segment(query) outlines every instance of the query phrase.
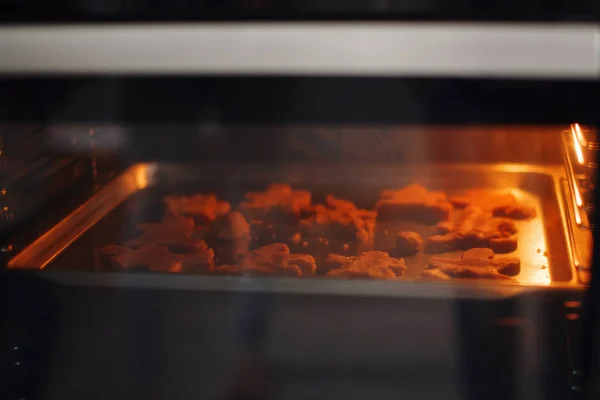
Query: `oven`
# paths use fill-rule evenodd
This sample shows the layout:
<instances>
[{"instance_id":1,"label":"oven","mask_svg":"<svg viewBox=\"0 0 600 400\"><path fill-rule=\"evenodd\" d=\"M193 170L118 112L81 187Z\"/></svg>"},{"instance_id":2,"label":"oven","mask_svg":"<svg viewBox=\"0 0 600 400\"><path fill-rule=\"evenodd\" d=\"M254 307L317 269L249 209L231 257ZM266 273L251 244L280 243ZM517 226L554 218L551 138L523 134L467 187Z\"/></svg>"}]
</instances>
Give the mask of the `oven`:
<instances>
[{"instance_id":1,"label":"oven","mask_svg":"<svg viewBox=\"0 0 600 400\"><path fill-rule=\"evenodd\" d=\"M367 398L593 398L598 389L597 349L598 285L594 280L595 172L597 168L600 31L594 2L476 6L459 1L450 8L433 2L234 2L118 3L90 2L59 4L49 13L33 3L7 6L0 32L0 240L2 303L0 393L8 399Z\"/></svg>"}]
</instances>

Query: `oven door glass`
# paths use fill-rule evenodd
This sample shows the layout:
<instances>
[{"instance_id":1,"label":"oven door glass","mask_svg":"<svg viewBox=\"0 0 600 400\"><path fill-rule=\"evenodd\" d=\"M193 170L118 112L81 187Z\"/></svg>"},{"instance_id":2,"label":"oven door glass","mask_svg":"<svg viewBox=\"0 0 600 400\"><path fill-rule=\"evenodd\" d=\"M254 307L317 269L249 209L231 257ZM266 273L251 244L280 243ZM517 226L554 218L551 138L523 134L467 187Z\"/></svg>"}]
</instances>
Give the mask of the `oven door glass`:
<instances>
[{"instance_id":1,"label":"oven door glass","mask_svg":"<svg viewBox=\"0 0 600 400\"><path fill-rule=\"evenodd\" d=\"M11 350L7 393L18 398L202 398L228 396L299 398L386 396L473 398L562 398L593 387L591 361L594 316L592 282L597 154L597 59L589 54L598 28L588 25L528 32L529 28L467 28L342 23L343 44L327 25L164 25L144 34L144 27L0 26L0 46L11 56L0 61L0 246L7 307L5 340ZM502 44L512 34L520 37L517 50ZM301 44L310 39L322 42L311 49Z\"/></svg>"}]
</instances>

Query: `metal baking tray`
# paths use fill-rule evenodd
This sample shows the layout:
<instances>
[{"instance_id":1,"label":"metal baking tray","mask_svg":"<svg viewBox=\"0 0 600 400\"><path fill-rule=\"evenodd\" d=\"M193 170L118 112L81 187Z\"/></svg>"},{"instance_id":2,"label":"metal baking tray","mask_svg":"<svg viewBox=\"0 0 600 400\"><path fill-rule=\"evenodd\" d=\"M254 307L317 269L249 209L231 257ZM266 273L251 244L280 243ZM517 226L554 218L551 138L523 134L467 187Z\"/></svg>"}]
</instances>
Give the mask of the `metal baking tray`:
<instances>
[{"instance_id":1,"label":"metal baking tray","mask_svg":"<svg viewBox=\"0 0 600 400\"><path fill-rule=\"evenodd\" d=\"M141 286L220 290L266 290L317 293L385 294L429 297L433 295L454 296L509 295L516 292L553 287L578 287L567 245L564 198L561 194L560 178L564 175L562 166L546 167L517 164L445 164L369 166L327 165L282 165L277 167L256 165L187 165L149 163L134 165L61 222L12 259L8 268L37 269L47 278L71 284ZM530 221L517 221L519 244L518 250L510 254L521 258L522 270L513 282L453 280L449 284L426 281L419 278L429 256L421 252L414 256L405 258L408 268L403 279L396 281L356 281L321 278L299 279L276 277L248 277L116 272L107 271L99 254L100 248L108 244L119 244L133 236L136 223L162 219L163 199L165 194L213 192L230 201L234 207L248 190L264 188L271 182L283 182L312 191L315 202L329 193L351 200L361 207L372 208L382 189L399 188L414 182L423 184L430 189L455 194L474 188L509 190L518 198L535 207L538 216ZM386 233L402 230L416 230L426 238L432 233L432 228L406 222L387 222L378 224L374 249L389 250L395 235Z\"/></svg>"}]
</instances>

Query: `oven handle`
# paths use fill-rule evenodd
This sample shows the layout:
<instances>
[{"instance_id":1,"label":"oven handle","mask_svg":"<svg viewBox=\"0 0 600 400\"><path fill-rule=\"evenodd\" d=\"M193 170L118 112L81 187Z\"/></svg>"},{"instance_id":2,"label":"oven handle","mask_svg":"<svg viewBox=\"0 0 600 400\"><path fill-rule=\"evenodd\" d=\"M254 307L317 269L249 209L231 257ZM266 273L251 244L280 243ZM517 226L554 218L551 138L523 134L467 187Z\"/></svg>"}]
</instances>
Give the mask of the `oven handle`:
<instances>
[{"instance_id":1,"label":"oven handle","mask_svg":"<svg viewBox=\"0 0 600 400\"><path fill-rule=\"evenodd\" d=\"M592 23L550 24L521 24L367 22L315 23L217 23L168 24L57 25L0 26L0 74L161 74L174 75L193 74L326 76L485 77L598 80L600 76L600 26Z\"/></svg>"}]
</instances>

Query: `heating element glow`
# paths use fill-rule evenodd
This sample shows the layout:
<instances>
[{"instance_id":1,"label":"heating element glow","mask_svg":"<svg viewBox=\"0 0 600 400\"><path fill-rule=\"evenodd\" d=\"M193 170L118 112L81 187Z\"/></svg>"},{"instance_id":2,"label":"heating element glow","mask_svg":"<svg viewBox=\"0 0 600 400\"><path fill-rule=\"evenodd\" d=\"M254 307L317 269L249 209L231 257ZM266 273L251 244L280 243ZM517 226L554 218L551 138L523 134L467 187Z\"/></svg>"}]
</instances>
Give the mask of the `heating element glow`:
<instances>
[{"instance_id":1,"label":"heating element glow","mask_svg":"<svg viewBox=\"0 0 600 400\"><path fill-rule=\"evenodd\" d=\"M584 160L583 153L581 147L581 143L579 140L578 135L576 131L577 124L576 123L574 127L572 124L571 129L571 130L573 138L573 147L574 147L578 162L582 165L584 164Z\"/></svg>"},{"instance_id":2,"label":"heating element glow","mask_svg":"<svg viewBox=\"0 0 600 400\"><path fill-rule=\"evenodd\" d=\"M135 182L137 186L141 189L148 187L149 183L148 176L148 168L144 165L142 165L137 167L134 173Z\"/></svg>"},{"instance_id":3,"label":"heating element glow","mask_svg":"<svg viewBox=\"0 0 600 400\"><path fill-rule=\"evenodd\" d=\"M580 144L580 145L584 147L587 146L587 142L584 137L580 126L578 123L575 123L574 126L578 141Z\"/></svg>"}]
</instances>

